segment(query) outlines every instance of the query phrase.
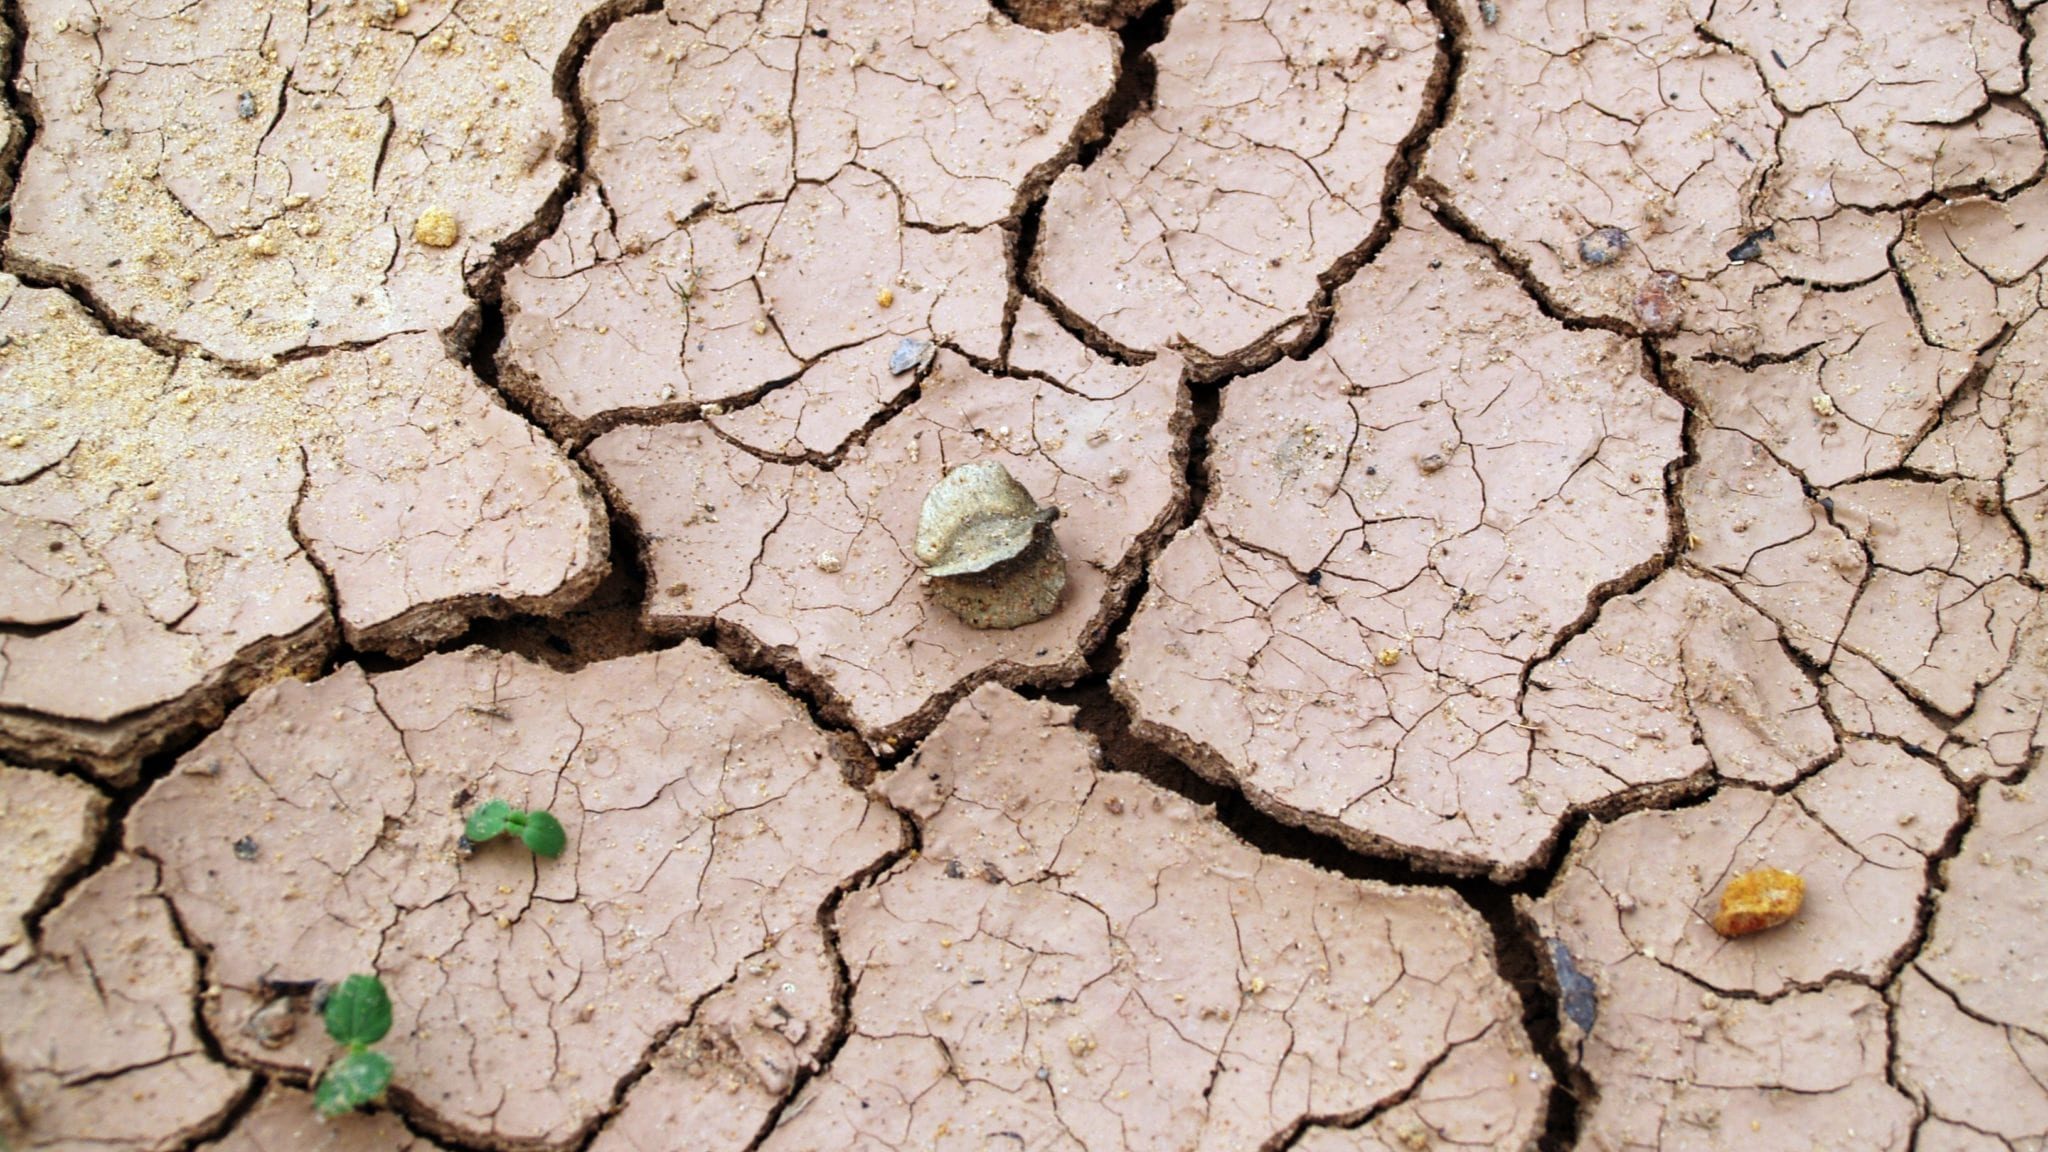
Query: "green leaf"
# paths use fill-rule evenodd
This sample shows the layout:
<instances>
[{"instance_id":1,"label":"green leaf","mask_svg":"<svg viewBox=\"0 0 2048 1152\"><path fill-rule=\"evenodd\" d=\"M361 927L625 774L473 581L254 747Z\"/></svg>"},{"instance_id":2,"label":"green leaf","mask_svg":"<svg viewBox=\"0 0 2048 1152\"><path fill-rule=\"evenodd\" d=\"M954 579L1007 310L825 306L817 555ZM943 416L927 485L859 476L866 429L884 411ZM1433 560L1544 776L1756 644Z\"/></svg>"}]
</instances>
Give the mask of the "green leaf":
<instances>
[{"instance_id":1,"label":"green leaf","mask_svg":"<svg viewBox=\"0 0 2048 1152\"><path fill-rule=\"evenodd\" d=\"M567 847L567 837L564 828L555 817L544 811L536 811L528 814L527 825L520 836L527 847L537 855L551 858L559 856Z\"/></svg>"},{"instance_id":2,"label":"green leaf","mask_svg":"<svg viewBox=\"0 0 2048 1152\"><path fill-rule=\"evenodd\" d=\"M321 1116L329 1118L358 1109L382 1098L391 1080L392 1066L388 1058L376 1052L352 1048L326 1070L315 1091L315 1107Z\"/></svg>"},{"instance_id":3,"label":"green leaf","mask_svg":"<svg viewBox=\"0 0 2048 1152\"><path fill-rule=\"evenodd\" d=\"M465 826L464 836L473 844L481 844L497 837L505 832L514 811L505 800L493 799L484 804L469 816Z\"/></svg>"},{"instance_id":4,"label":"green leaf","mask_svg":"<svg viewBox=\"0 0 2048 1152\"><path fill-rule=\"evenodd\" d=\"M329 995L324 1012L325 1025L330 1036L344 1044L370 1044L381 1040L392 1026L392 1007L384 986L375 975L354 974L349 976Z\"/></svg>"}]
</instances>

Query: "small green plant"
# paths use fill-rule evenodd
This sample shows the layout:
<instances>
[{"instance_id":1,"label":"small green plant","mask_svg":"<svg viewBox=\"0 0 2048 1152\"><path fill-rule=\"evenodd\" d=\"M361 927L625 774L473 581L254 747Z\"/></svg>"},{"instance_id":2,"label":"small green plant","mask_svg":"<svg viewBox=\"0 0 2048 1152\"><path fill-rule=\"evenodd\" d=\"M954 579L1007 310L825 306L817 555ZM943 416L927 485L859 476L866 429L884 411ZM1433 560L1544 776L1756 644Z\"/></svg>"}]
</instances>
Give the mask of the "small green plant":
<instances>
[{"instance_id":1,"label":"small green plant","mask_svg":"<svg viewBox=\"0 0 2048 1152\"><path fill-rule=\"evenodd\" d=\"M464 836L471 844L478 845L508 833L514 835L530 850L537 855L551 858L559 856L567 846L566 832L560 822L546 811L522 811L514 809L504 800L493 799L480 806L466 821Z\"/></svg>"},{"instance_id":2,"label":"small green plant","mask_svg":"<svg viewBox=\"0 0 2048 1152\"><path fill-rule=\"evenodd\" d=\"M381 980L374 975L352 974L330 993L323 1012L326 1029L332 1038L345 1046L345 1052L326 1069L315 1091L315 1106L320 1115L330 1118L381 1100L392 1076L392 1065L386 1057L367 1048L387 1035L392 1023L392 1006Z\"/></svg>"}]
</instances>

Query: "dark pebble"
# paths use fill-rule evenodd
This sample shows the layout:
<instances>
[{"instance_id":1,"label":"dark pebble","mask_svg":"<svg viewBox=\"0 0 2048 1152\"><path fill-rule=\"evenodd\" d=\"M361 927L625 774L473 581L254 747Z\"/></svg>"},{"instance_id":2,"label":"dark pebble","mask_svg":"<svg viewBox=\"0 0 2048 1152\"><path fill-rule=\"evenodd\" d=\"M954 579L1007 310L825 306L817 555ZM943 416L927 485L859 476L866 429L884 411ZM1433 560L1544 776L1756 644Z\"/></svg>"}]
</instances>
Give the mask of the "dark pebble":
<instances>
[{"instance_id":1,"label":"dark pebble","mask_svg":"<svg viewBox=\"0 0 2048 1152\"><path fill-rule=\"evenodd\" d=\"M1579 971L1567 947L1561 940L1551 938L1546 940L1554 969L1563 1010L1566 1016L1584 1032L1589 1033L1593 1030L1597 1017L1596 987L1591 979Z\"/></svg>"},{"instance_id":2,"label":"dark pebble","mask_svg":"<svg viewBox=\"0 0 2048 1152\"><path fill-rule=\"evenodd\" d=\"M1774 227L1768 226L1747 235L1743 241L1728 251L1727 256L1730 262L1740 264L1758 259L1762 253L1762 242L1775 239Z\"/></svg>"},{"instance_id":3,"label":"dark pebble","mask_svg":"<svg viewBox=\"0 0 2048 1152\"><path fill-rule=\"evenodd\" d=\"M1613 262L1625 254L1631 244L1628 234L1622 229L1615 227L1603 227L1588 233L1580 239L1578 246L1580 258L1589 266L1603 266Z\"/></svg>"}]
</instances>

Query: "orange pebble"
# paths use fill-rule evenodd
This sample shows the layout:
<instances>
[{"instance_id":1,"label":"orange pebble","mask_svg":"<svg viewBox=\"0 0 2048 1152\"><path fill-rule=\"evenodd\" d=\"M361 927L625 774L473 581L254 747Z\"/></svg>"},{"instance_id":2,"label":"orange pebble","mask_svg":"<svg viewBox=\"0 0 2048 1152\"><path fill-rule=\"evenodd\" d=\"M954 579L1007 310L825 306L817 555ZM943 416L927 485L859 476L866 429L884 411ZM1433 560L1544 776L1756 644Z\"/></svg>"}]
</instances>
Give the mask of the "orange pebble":
<instances>
[{"instance_id":1,"label":"orange pebble","mask_svg":"<svg viewBox=\"0 0 2048 1152\"><path fill-rule=\"evenodd\" d=\"M1799 912L1803 901L1804 884L1801 876L1778 869L1765 868L1744 873L1733 878L1723 891L1719 911L1713 922L1714 929L1724 937L1740 937L1773 928L1790 920Z\"/></svg>"}]
</instances>

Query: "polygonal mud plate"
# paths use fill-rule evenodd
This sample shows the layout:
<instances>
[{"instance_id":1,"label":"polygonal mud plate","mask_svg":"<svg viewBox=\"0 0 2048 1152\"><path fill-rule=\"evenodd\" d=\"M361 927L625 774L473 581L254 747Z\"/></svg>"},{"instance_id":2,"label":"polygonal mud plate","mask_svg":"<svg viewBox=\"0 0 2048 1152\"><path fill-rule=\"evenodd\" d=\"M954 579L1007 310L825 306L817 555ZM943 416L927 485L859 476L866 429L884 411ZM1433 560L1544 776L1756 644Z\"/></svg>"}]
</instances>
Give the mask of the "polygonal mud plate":
<instances>
[{"instance_id":1,"label":"polygonal mud plate","mask_svg":"<svg viewBox=\"0 0 2048 1152\"><path fill-rule=\"evenodd\" d=\"M899 746L930 728L949 705L981 682L1054 683L1071 681L1110 625L1157 539L1181 511L1188 407L1176 360L1164 356L1141 368L1122 368L1093 357L1055 327L1044 343L1068 345L1077 366L1048 378L988 376L949 352L940 355L917 401L876 428L833 467L763 461L700 423L618 428L592 443L585 457L640 529L650 581L648 625L670 631L717 625L721 642L745 658L771 661L878 748ZM1053 529L1067 557L1068 585L1053 615L1015 630L976 630L927 599L913 551L924 496L950 466L980 459L999 461L1040 502L1062 510ZM1060 353L1048 351L1040 360L1060 365Z\"/></svg>"},{"instance_id":2,"label":"polygonal mud plate","mask_svg":"<svg viewBox=\"0 0 2048 1152\"><path fill-rule=\"evenodd\" d=\"M2008 779L2037 762L2043 749L2048 747L2048 600L2038 596L2019 624L2013 646L2013 657L2007 668L1978 694L1975 708L1951 730L1941 748L1944 763L1962 779L1972 780L1984 777Z\"/></svg>"},{"instance_id":3,"label":"polygonal mud plate","mask_svg":"<svg viewBox=\"0 0 2048 1152\"><path fill-rule=\"evenodd\" d=\"M2022 324L2041 309L2041 266L2048 261L2048 186L2036 185L2002 200L1974 197L1932 206L1915 216L1897 252L1898 265L1914 296L1922 326L1933 343L1963 351L1981 350L2008 325ZM1974 422L1962 421L1960 427L1971 430Z\"/></svg>"},{"instance_id":4,"label":"polygonal mud plate","mask_svg":"<svg viewBox=\"0 0 2048 1152\"><path fill-rule=\"evenodd\" d=\"M2035 309L1997 350L1988 371L1974 389L1956 397L1939 424L1910 455L1907 465L1921 470L1997 484L2005 514L2028 540L2027 573L2038 581L2048 576L2048 406L2044 406L2042 365L2048 362L2048 316Z\"/></svg>"},{"instance_id":5,"label":"polygonal mud plate","mask_svg":"<svg viewBox=\"0 0 2048 1152\"><path fill-rule=\"evenodd\" d=\"M1532 729L1538 779L1560 780L1581 804L1606 800L1619 782L1638 791L1637 799L1699 787L1711 776L1775 786L1791 783L1833 755L1838 746L1813 682L1783 650L1777 629L1719 585L1680 569L1664 573L1639 593L1608 600L1594 624L1533 670L1522 710Z\"/></svg>"},{"instance_id":6,"label":"polygonal mud plate","mask_svg":"<svg viewBox=\"0 0 2048 1152\"><path fill-rule=\"evenodd\" d=\"M670 1030L695 1018L705 1027L720 990L776 957L786 935L812 932L821 904L901 844L897 818L846 784L859 767L789 699L692 644L563 673L481 650L430 657L404 670L370 677L351 665L312 685L286 684L261 691L136 806L127 823L128 842L162 862L182 925L210 951L208 1021L236 1059L303 1076L332 1052L315 1018L265 981L325 979L374 970L390 989L397 1023L379 1049L394 1061L393 1097L420 1125L467 1142L562 1149L581 1139ZM539 859L511 840L486 843L465 859L456 846L466 813L490 797L554 813L569 830L569 849L558 859ZM814 1012L830 992L815 986L788 1007ZM825 985L829 971L784 977Z\"/></svg>"},{"instance_id":7,"label":"polygonal mud plate","mask_svg":"<svg viewBox=\"0 0 2048 1152\"><path fill-rule=\"evenodd\" d=\"M1581 1115L1582 1137L1592 1146L1676 1149L1709 1145L1801 1150L1832 1141L1859 1148L1904 1149L1910 1141L1916 1110L1888 1083L1887 1013L1879 992L1915 941L1928 884L1927 855L1941 847L1962 816L1957 792L1936 768L1886 745L1858 743L1837 762L1785 796L1729 787L1703 805L1674 812L1643 812L1586 827L1546 896L1519 904L1546 949L1561 946L1594 991L1579 1020L1560 1019L1565 1047L1598 1089L1597 1103ZM1791 922L1752 936L1724 940L1709 925L1727 879L1760 866L1794 871L1806 881L1805 907Z\"/></svg>"},{"instance_id":8,"label":"polygonal mud plate","mask_svg":"<svg viewBox=\"0 0 2048 1152\"><path fill-rule=\"evenodd\" d=\"M1547 298L1567 313L1649 328L1635 303L1654 273L1677 275L1690 328L1749 340L1772 331L1750 314L1756 297L1780 283L1802 296L1808 284L1851 287L1887 273L1886 248L1900 232L1895 207L1942 190L2011 189L2038 171L2045 153L2038 128L2001 96L2018 91L2023 37L1979 0L1939 0L1907 10L1885 5L1729 5L1693 0L1655 7L1614 0L1457 1L1466 64L1443 127L1435 133L1417 184L1530 272ZM1596 265L1580 257L1580 238L1599 228L1620 228L1631 240L1621 258Z\"/></svg>"},{"instance_id":9,"label":"polygonal mud plate","mask_svg":"<svg viewBox=\"0 0 2048 1152\"><path fill-rule=\"evenodd\" d=\"M1740 313L1748 327L1739 336L1711 338L1682 333L1671 345L1681 353L1676 376L1697 399L1698 411L1712 426L1746 435L1817 488L1863 479L1901 464L1974 366L1971 356L1931 345L1923 339L1898 280L1887 276L1842 291L1817 292L1796 284L1768 289Z\"/></svg>"},{"instance_id":10,"label":"polygonal mud plate","mask_svg":"<svg viewBox=\"0 0 2048 1152\"><path fill-rule=\"evenodd\" d=\"M1868 550L1874 565L1842 635L1842 646L1872 661L1915 699L1947 716L1960 717L1978 700L1978 690L2008 667L2021 624L2034 609L2040 595L2020 579L2026 548L2005 517L1995 486L1979 482L1882 480L1838 487L1829 493L1837 523Z\"/></svg>"},{"instance_id":11,"label":"polygonal mud plate","mask_svg":"<svg viewBox=\"0 0 2048 1152\"><path fill-rule=\"evenodd\" d=\"M601 3L533 0L456 8L445 0L398 4L257 2L166 7L127 0L32 0L24 7L23 87L36 112L37 133L22 170L7 247L9 260L41 276L77 284L129 321L236 362L451 327L473 306L463 289L535 215L561 180L568 125L552 91L557 65L583 17ZM453 235L434 235L436 213L453 220Z\"/></svg>"},{"instance_id":12,"label":"polygonal mud plate","mask_svg":"<svg viewBox=\"0 0 2048 1152\"><path fill-rule=\"evenodd\" d=\"M1775 622L1793 645L1815 662L1829 661L1869 568L1867 557L1829 518L1828 508L1808 498L1796 474L1775 459L1763 445L1739 432L1702 426L1693 437L1696 459L1683 476L1679 498L1686 515L1688 560L1729 583L1736 594Z\"/></svg>"},{"instance_id":13,"label":"polygonal mud plate","mask_svg":"<svg viewBox=\"0 0 2048 1152\"><path fill-rule=\"evenodd\" d=\"M217 718L226 703L274 677L312 671L334 639L322 573L335 589L343 634L356 645L411 653L459 631L473 615L510 610L551 612L577 600L607 571L608 518L587 476L495 398L431 336L396 337L375 347L289 363L249 379L196 356L175 360L103 331L69 295L0 282L0 528L0 621L18 628L0 636L0 743L36 760L78 760L118 782L169 736Z\"/></svg>"},{"instance_id":14,"label":"polygonal mud plate","mask_svg":"<svg viewBox=\"0 0 2048 1152\"><path fill-rule=\"evenodd\" d=\"M77 886L43 923L35 961L13 972L0 973L0 1052L5 1053L9 1095L20 1114L0 1117L0 1130L18 1121L20 1145L27 1148L94 1148L117 1152L170 1152L210 1129L242 1099L251 1078L214 1062L203 1045L194 1014L200 991L198 962L184 946L165 902L157 865L124 855Z\"/></svg>"},{"instance_id":15,"label":"polygonal mud plate","mask_svg":"<svg viewBox=\"0 0 2048 1152\"><path fill-rule=\"evenodd\" d=\"M2039 960L2044 947L2041 829L2048 816L2041 801L2026 785L1988 787L1979 794L1975 821L1955 858L1944 867L1948 886L1941 895L1924 950L1894 988L1898 1034L1898 1082L1928 1109L1929 1129L1923 1148L2030 1147L2048 1136L2048 1093L2042 1086L2042 1070L2048 1067L2048 1018L2039 995Z\"/></svg>"},{"instance_id":16,"label":"polygonal mud plate","mask_svg":"<svg viewBox=\"0 0 2048 1152\"><path fill-rule=\"evenodd\" d=\"M999 356L1011 287L1009 237L1004 229L1092 130L1115 79L1114 38L1092 27L1048 35L1009 23L975 0L885 6L829 0L758 8L720 3L626 18L606 31L581 72L579 93L590 129L588 178L555 231L508 279L503 381L560 434L587 438L624 419L743 404L801 376L802 415L785 406L781 418L813 426L792 439L786 429L762 450L785 455L832 451L829 410L867 374L903 336L936 337L988 360ZM856 348L858 362L822 362Z\"/></svg>"},{"instance_id":17,"label":"polygonal mud plate","mask_svg":"<svg viewBox=\"0 0 2048 1152\"><path fill-rule=\"evenodd\" d=\"M24 770L0 763L0 825L8 829L9 865L0 875L0 970L14 970L34 955L27 933L27 919L44 908L64 880L89 861L103 831L107 804L105 795L77 780L46 771Z\"/></svg>"},{"instance_id":18,"label":"polygonal mud plate","mask_svg":"<svg viewBox=\"0 0 2048 1152\"><path fill-rule=\"evenodd\" d=\"M1099 773L1092 742L1071 726L1072 711L988 684L969 696L879 789L920 824L921 853L840 905L836 923L852 986L851 1033L833 1064L799 1094L761 1147L772 1152L829 1148L867 1152L961 1142L965 1147L1265 1148L1326 1127L1317 1147L1342 1148L1383 1129L1512 1150L1534 1146L1549 1085L1520 1028L1515 998L1493 969L1490 933L1452 893L1360 882L1260 853L1228 833L1208 811L1133 775Z\"/></svg>"},{"instance_id":19,"label":"polygonal mud plate","mask_svg":"<svg viewBox=\"0 0 2048 1152\"><path fill-rule=\"evenodd\" d=\"M1040 291L1089 329L1126 350L1175 349L1201 376L1217 376L1301 341L1326 279L1354 257L1383 221L1387 185L1407 141L1424 127L1449 68L1435 19L1422 3L1369 0L1275 7L1229 0L1192 0L1175 8L1165 40L1147 50L1156 78L1152 97L1085 168L1068 168L1048 197L1029 272Z\"/></svg>"},{"instance_id":20,"label":"polygonal mud plate","mask_svg":"<svg viewBox=\"0 0 2048 1152\"><path fill-rule=\"evenodd\" d=\"M688 1133L687 1148L735 1152L757 1147L767 1122L781 1111L798 1076L816 1070L820 1053L843 1029L842 982L819 925L807 924L782 934L767 954L750 959L732 980L697 1008L689 1023L655 1054L646 1075L636 1082L591 1146L594 1152L671 1152Z\"/></svg>"},{"instance_id":21,"label":"polygonal mud plate","mask_svg":"<svg viewBox=\"0 0 2048 1152\"><path fill-rule=\"evenodd\" d=\"M1241 787L1260 808L1372 849L1409 852L1446 867L1514 876L1532 865L1568 810L1659 779L1655 772L1631 779L1530 756L1534 720L1518 714L1520 677L1587 611L1597 591L1656 564L1671 534L1663 472L1679 455L1679 406L1651 385L1635 346L1607 333L1568 330L1547 318L1488 254L1454 237L1409 201L1401 232L1340 294L1327 345L1313 356L1231 384L1211 436L1209 499L1201 520L1180 535L1153 566L1149 593L1122 642L1125 658L1112 683L1144 737L1162 743L1207 776Z\"/></svg>"}]
</instances>

